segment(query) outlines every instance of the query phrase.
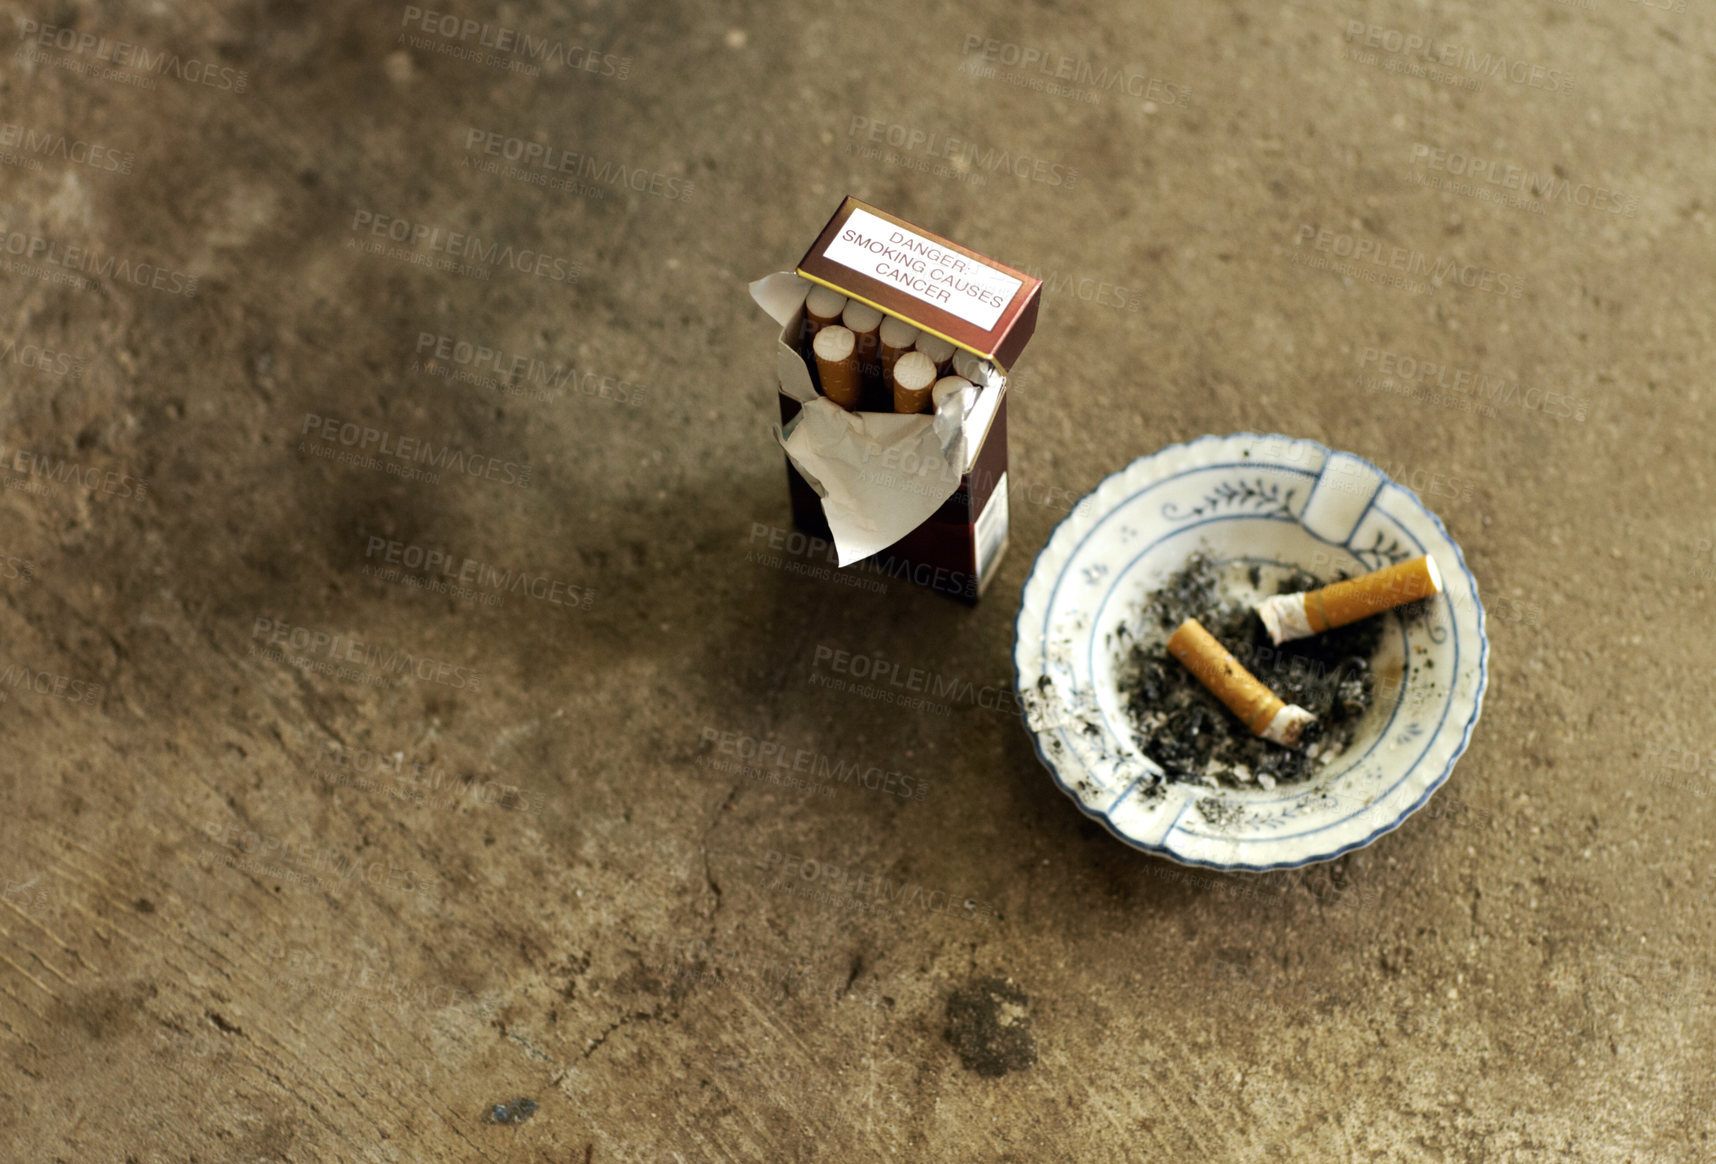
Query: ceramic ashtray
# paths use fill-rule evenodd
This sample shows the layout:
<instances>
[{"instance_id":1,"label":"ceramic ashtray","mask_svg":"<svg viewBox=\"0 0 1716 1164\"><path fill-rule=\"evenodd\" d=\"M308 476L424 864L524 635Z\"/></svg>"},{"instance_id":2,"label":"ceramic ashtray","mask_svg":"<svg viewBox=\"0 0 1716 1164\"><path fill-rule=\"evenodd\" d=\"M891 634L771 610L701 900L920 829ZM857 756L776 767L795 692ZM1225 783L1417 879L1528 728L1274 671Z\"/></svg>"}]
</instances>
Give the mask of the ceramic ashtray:
<instances>
[{"instance_id":1,"label":"ceramic ashtray","mask_svg":"<svg viewBox=\"0 0 1716 1164\"><path fill-rule=\"evenodd\" d=\"M1412 492L1363 459L1304 439L1244 433L1206 437L1143 457L1101 482L1050 535L1023 588L1014 653L1019 699L1040 757L1064 793L1123 842L1181 863L1227 870L1265 871L1325 861L1369 844L1400 825L1446 781L1478 722L1487 676L1488 643L1476 582L1442 522ZM1293 691L1320 713L1304 744L1292 749L1255 737L1219 704L1186 694L1193 663L1167 648L1176 623L1190 610L1200 610L1213 638L1290 704ZM1432 578L1437 592L1339 628L1299 629L1306 637L1272 646L1252 608L1291 600L1278 597L1386 570Z\"/></svg>"}]
</instances>

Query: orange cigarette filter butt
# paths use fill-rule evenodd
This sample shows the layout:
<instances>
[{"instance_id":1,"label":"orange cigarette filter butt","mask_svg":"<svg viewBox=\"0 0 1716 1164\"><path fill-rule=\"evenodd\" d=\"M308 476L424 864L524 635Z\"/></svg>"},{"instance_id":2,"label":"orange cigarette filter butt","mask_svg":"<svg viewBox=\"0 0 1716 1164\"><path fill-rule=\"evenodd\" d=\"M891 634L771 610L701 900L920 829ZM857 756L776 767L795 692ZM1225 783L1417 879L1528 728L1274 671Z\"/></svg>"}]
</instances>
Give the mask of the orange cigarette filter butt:
<instances>
[{"instance_id":1,"label":"orange cigarette filter butt","mask_svg":"<svg viewBox=\"0 0 1716 1164\"><path fill-rule=\"evenodd\" d=\"M824 395L841 407L849 411L855 409L860 396L861 386L854 334L849 329L838 325L831 325L818 332L813 342L813 350Z\"/></svg>"},{"instance_id":2,"label":"orange cigarette filter butt","mask_svg":"<svg viewBox=\"0 0 1716 1164\"><path fill-rule=\"evenodd\" d=\"M1260 618L1275 645L1337 628L1401 605L1442 592L1442 579L1433 559L1425 555L1359 577L1334 583L1314 591L1274 596L1255 605Z\"/></svg>"},{"instance_id":3,"label":"orange cigarette filter butt","mask_svg":"<svg viewBox=\"0 0 1716 1164\"><path fill-rule=\"evenodd\" d=\"M929 357L920 352L912 351L901 355L894 368L893 404L895 413L920 413L930 411L933 388L936 382L936 369Z\"/></svg>"},{"instance_id":4,"label":"orange cigarette filter butt","mask_svg":"<svg viewBox=\"0 0 1716 1164\"><path fill-rule=\"evenodd\" d=\"M1237 716L1253 734L1280 744L1291 746L1297 743L1304 729L1315 717L1303 708L1285 703L1269 688L1258 680L1195 619L1188 618L1167 641L1168 651Z\"/></svg>"}]
</instances>

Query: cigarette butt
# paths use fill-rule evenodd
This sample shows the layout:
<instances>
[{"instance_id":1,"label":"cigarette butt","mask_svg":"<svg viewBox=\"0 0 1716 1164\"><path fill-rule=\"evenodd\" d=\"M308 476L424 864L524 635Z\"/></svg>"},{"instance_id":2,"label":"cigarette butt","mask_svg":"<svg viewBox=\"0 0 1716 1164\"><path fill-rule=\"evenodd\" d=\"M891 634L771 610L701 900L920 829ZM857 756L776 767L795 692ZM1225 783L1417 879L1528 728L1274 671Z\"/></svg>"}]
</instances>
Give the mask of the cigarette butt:
<instances>
[{"instance_id":1,"label":"cigarette butt","mask_svg":"<svg viewBox=\"0 0 1716 1164\"><path fill-rule=\"evenodd\" d=\"M990 367L989 362L969 351L961 349L956 351L952 359L953 374L962 377L974 385L978 384L984 379L983 370Z\"/></svg>"},{"instance_id":2,"label":"cigarette butt","mask_svg":"<svg viewBox=\"0 0 1716 1164\"><path fill-rule=\"evenodd\" d=\"M929 357L920 352L912 351L902 355L895 365L893 394L894 412L899 413L919 413L929 411L933 387L936 381L935 368Z\"/></svg>"},{"instance_id":3,"label":"cigarette butt","mask_svg":"<svg viewBox=\"0 0 1716 1164\"><path fill-rule=\"evenodd\" d=\"M898 358L912 348L920 333L916 327L896 317L891 316L884 319L879 329L880 355L884 382L891 394L893 386L893 369Z\"/></svg>"},{"instance_id":4,"label":"cigarette butt","mask_svg":"<svg viewBox=\"0 0 1716 1164\"><path fill-rule=\"evenodd\" d=\"M969 393L961 411L962 415L969 410L975 399L975 386L968 380L960 376L948 376L937 380L933 387L931 396L932 404L932 411L939 413L945 399L963 393Z\"/></svg>"},{"instance_id":5,"label":"cigarette butt","mask_svg":"<svg viewBox=\"0 0 1716 1164\"><path fill-rule=\"evenodd\" d=\"M850 411L858 404L861 388L861 383L855 349L855 337L848 328L837 325L831 325L818 332L812 345L824 395L840 406Z\"/></svg>"},{"instance_id":6,"label":"cigarette butt","mask_svg":"<svg viewBox=\"0 0 1716 1164\"><path fill-rule=\"evenodd\" d=\"M931 334L925 333L919 336L916 345L916 350L928 356L936 366L939 375L949 371L956 348L952 343Z\"/></svg>"},{"instance_id":7,"label":"cigarette butt","mask_svg":"<svg viewBox=\"0 0 1716 1164\"><path fill-rule=\"evenodd\" d=\"M1167 641L1168 651L1241 720L1253 734L1280 744L1291 746L1297 743L1306 725L1314 721L1314 716L1303 708L1287 704L1247 671L1196 619L1186 619Z\"/></svg>"},{"instance_id":8,"label":"cigarette butt","mask_svg":"<svg viewBox=\"0 0 1716 1164\"><path fill-rule=\"evenodd\" d=\"M805 304L807 317L812 325L813 333L825 327L839 322L848 302L847 297L827 287L818 285L810 291Z\"/></svg>"},{"instance_id":9,"label":"cigarette butt","mask_svg":"<svg viewBox=\"0 0 1716 1164\"><path fill-rule=\"evenodd\" d=\"M1356 578L1334 583L1314 591L1274 596L1254 605L1266 629L1275 645L1346 625L1403 604L1440 593L1443 587L1439 570L1428 554Z\"/></svg>"}]
</instances>

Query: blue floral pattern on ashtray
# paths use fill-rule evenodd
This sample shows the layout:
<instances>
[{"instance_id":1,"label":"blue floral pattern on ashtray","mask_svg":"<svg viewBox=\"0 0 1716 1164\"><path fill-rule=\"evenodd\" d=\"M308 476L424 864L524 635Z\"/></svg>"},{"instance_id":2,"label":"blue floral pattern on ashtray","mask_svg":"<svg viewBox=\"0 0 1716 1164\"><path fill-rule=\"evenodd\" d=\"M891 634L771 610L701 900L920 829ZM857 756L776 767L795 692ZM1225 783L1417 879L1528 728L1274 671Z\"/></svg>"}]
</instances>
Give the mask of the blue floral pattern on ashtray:
<instances>
[{"instance_id":1,"label":"blue floral pattern on ashtray","mask_svg":"<svg viewBox=\"0 0 1716 1164\"><path fill-rule=\"evenodd\" d=\"M1245 512L1263 516L1295 517L1292 504L1297 488L1284 488L1280 482L1268 482L1259 477L1252 481L1238 479L1217 484L1196 506L1181 513L1177 501L1164 502L1161 515L1171 521L1184 521L1213 514L1224 510Z\"/></svg>"}]
</instances>

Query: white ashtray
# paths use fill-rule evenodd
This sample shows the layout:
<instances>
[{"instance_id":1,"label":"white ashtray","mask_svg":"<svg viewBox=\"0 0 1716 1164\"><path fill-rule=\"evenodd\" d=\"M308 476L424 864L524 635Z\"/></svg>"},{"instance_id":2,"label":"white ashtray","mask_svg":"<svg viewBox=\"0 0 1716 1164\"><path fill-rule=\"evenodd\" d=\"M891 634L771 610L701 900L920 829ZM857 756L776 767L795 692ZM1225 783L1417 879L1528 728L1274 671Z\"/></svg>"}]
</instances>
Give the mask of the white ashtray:
<instances>
[{"instance_id":1,"label":"white ashtray","mask_svg":"<svg viewBox=\"0 0 1716 1164\"><path fill-rule=\"evenodd\" d=\"M1400 825L1446 781L1479 719L1487 675L1488 642L1475 580L1440 520L1412 493L1363 459L1300 438L1243 434L1206 437L1141 458L1104 480L1052 533L1023 587L1014 654L1019 699L1040 756L1062 790L1123 842L1181 863L1225 870L1265 871L1325 861L1369 844ZM1304 781L1274 787L1211 787L1172 779L1138 746L1119 681L1128 635L1119 628L1199 551L1226 565L1242 590L1245 576L1278 577L1292 571L1364 573L1428 553L1439 569L1444 587L1418 619L1394 619L1373 660L1375 672L1397 677L1357 724L1348 743Z\"/></svg>"}]
</instances>

